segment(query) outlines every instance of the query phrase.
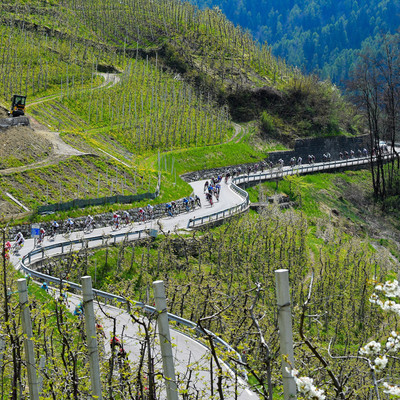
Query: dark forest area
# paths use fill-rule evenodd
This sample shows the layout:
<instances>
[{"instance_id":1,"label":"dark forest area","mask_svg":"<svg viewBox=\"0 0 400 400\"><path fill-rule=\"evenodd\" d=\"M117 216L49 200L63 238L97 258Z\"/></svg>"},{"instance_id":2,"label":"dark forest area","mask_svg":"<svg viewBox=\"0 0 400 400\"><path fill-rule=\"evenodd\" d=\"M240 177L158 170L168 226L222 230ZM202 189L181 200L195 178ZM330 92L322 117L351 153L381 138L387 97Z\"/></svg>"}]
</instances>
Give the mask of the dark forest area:
<instances>
[{"instance_id":1,"label":"dark forest area","mask_svg":"<svg viewBox=\"0 0 400 400\"><path fill-rule=\"evenodd\" d=\"M251 31L255 38L261 42L268 42L274 54L285 59L288 63L298 67L309 73L314 72L339 84L348 78L348 73L358 58L358 50L366 46L372 46L379 35L389 33L393 34L397 31L400 24L400 3L394 0L382 1L366 1L361 2L345 0L336 1L326 0L319 1L313 0L210 0L190 0L201 7L219 7L227 16L232 21Z\"/></svg>"}]
</instances>

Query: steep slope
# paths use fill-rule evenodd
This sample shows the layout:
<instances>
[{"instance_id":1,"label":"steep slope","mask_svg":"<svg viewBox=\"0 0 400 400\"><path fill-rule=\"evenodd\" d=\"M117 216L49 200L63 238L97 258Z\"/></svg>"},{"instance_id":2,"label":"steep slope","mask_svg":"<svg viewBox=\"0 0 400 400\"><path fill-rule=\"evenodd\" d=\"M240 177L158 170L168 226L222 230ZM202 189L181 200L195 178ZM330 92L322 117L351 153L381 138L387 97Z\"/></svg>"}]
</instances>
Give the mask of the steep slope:
<instances>
[{"instance_id":1,"label":"steep slope","mask_svg":"<svg viewBox=\"0 0 400 400\"><path fill-rule=\"evenodd\" d=\"M273 54L283 58L290 64L304 69L309 72L318 72L323 78L330 78L337 83L348 77L348 71L358 57L357 53L363 44L369 43L380 34L397 32L400 21L400 7L398 2L394 0L385 1L373 0L358 2L323 0L325 1L295 0L284 1L220 0L192 0L193 4L210 7L219 6L230 20L250 30L255 37L262 42L267 41L271 47Z\"/></svg>"}]
</instances>

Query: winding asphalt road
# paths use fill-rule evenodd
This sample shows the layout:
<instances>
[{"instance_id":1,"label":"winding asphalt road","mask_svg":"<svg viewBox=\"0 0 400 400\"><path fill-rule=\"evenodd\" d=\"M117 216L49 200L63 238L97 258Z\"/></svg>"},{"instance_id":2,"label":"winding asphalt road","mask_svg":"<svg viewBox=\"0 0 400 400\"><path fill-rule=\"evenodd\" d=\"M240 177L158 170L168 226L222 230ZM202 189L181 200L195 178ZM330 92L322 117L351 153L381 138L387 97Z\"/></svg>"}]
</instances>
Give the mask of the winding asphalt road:
<instances>
[{"instance_id":1,"label":"winding asphalt road","mask_svg":"<svg viewBox=\"0 0 400 400\"><path fill-rule=\"evenodd\" d=\"M192 370L190 387L200 391L200 398L207 398L211 397L210 382L210 353L207 347L196 340L175 330L171 333L175 358L175 366L178 379L185 380L184 376L188 373L188 368ZM112 337L113 329L113 318L116 319L116 336L122 339L130 360L134 362L139 359L140 350L141 330L138 324L134 323L128 313L121 308L108 305L102 305L97 304L95 312L103 325L108 337ZM230 188L230 184L222 183L220 201L214 203L213 207L206 203L203 191L205 180L191 183L193 190L202 200L202 208L173 217L163 218L158 221L164 232L180 229L186 229L189 219L202 217L243 203L244 199ZM113 233L110 227L95 229L92 233L85 235L81 232L73 232L68 240L63 235L57 235L53 241L44 240L43 246L56 243L66 243L71 240L94 237L101 235L105 236L129 231L158 228L156 221L151 221L141 224L136 223L133 228L123 228ZM225 399L253 400L259 397L251 391L245 381L238 376L235 384L236 378L230 369L224 364L224 369L227 375L224 385ZM11 262L18 268L21 258L34 250L34 239L28 239L19 254L11 256ZM69 306L72 312L80 297L70 295L69 300ZM57 254L57 250L50 250L44 253L44 258L48 258ZM162 370L161 357L156 357L156 370ZM164 390L161 385L159 396L160 400L165 397ZM159 347L156 343L153 354L160 354ZM103 310L112 317L108 318L104 315ZM89 242L91 247L97 245L93 242ZM37 255L40 259L43 255ZM106 350L110 349L107 344ZM214 364L214 375L216 369Z\"/></svg>"}]
</instances>

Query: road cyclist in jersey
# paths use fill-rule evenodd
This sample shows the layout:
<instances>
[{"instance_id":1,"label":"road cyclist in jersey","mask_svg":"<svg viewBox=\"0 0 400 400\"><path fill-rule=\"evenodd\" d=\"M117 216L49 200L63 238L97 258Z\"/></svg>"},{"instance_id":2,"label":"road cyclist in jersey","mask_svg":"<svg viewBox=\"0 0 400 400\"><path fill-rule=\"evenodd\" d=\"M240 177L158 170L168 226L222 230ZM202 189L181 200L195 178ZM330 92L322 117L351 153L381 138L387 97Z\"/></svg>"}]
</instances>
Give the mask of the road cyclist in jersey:
<instances>
[{"instance_id":1,"label":"road cyclist in jersey","mask_svg":"<svg viewBox=\"0 0 400 400\"><path fill-rule=\"evenodd\" d=\"M189 206L191 210L195 210L196 206L195 200L193 196L189 196L188 201L189 199Z\"/></svg>"},{"instance_id":2,"label":"road cyclist in jersey","mask_svg":"<svg viewBox=\"0 0 400 400\"><path fill-rule=\"evenodd\" d=\"M212 195L211 193L207 191L207 192L205 193L206 199L209 203L211 207L213 206L213 202Z\"/></svg>"},{"instance_id":3,"label":"road cyclist in jersey","mask_svg":"<svg viewBox=\"0 0 400 400\"><path fill-rule=\"evenodd\" d=\"M137 219L139 223L144 222L146 221L146 217L145 210L143 208L139 208L138 212Z\"/></svg>"},{"instance_id":4,"label":"road cyclist in jersey","mask_svg":"<svg viewBox=\"0 0 400 400\"><path fill-rule=\"evenodd\" d=\"M50 232L49 237L50 240L53 240L55 237L58 230L59 226L58 222L54 220L54 221L51 222Z\"/></svg>"},{"instance_id":5,"label":"road cyclist in jersey","mask_svg":"<svg viewBox=\"0 0 400 400\"><path fill-rule=\"evenodd\" d=\"M120 227L120 218L121 218L119 214L115 212L114 211L113 216L111 223L111 229L114 230L118 230Z\"/></svg>"},{"instance_id":6,"label":"road cyclist in jersey","mask_svg":"<svg viewBox=\"0 0 400 400\"><path fill-rule=\"evenodd\" d=\"M85 221L84 232L85 233L91 233L94 229L94 220L92 216L90 215L88 215Z\"/></svg>"},{"instance_id":7,"label":"road cyclist in jersey","mask_svg":"<svg viewBox=\"0 0 400 400\"><path fill-rule=\"evenodd\" d=\"M73 230L74 221L70 218L68 218L65 223L64 225L65 231L63 235L63 236L67 238L69 237Z\"/></svg>"},{"instance_id":8,"label":"road cyclist in jersey","mask_svg":"<svg viewBox=\"0 0 400 400\"><path fill-rule=\"evenodd\" d=\"M10 250L10 254L18 254L20 250L24 245L25 240L23 234L20 232L18 232L14 239L14 243L11 248Z\"/></svg>"},{"instance_id":9,"label":"road cyclist in jersey","mask_svg":"<svg viewBox=\"0 0 400 400\"><path fill-rule=\"evenodd\" d=\"M199 196L197 195L195 195L194 199L196 206L199 206L197 207L201 208L201 201Z\"/></svg>"},{"instance_id":10,"label":"road cyclist in jersey","mask_svg":"<svg viewBox=\"0 0 400 400\"><path fill-rule=\"evenodd\" d=\"M171 203L166 203L165 206L165 210L167 215L171 217L175 216L173 215L173 211Z\"/></svg>"},{"instance_id":11,"label":"road cyclist in jersey","mask_svg":"<svg viewBox=\"0 0 400 400\"><path fill-rule=\"evenodd\" d=\"M36 242L36 246L41 246L43 244L45 237L46 233L44 228L42 226L39 231L39 237L38 237Z\"/></svg>"},{"instance_id":12,"label":"road cyclist in jersey","mask_svg":"<svg viewBox=\"0 0 400 400\"><path fill-rule=\"evenodd\" d=\"M146 210L147 218L150 220L154 218L154 207L152 205L148 204L146 207Z\"/></svg>"},{"instance_id":13,"label":"road cyclist in jersey","mask_svg":"<svg viewBox=\"0 0 400 400\"><path fill-rule=\"evenodd\" d=\"M124 210L122 214L121 220L121 224L125 224L123 225L128 226L131 224L131 217L130 213L126 210Z\"/></svg>"},{"instance_id":14,"label":"road cyclist in jersey","mask_svg":"<svg viewBox=\"0 0 400 400\"><path fill-rule=\"evenodd\" d=\"M183 197L183 206L185 210L185 211L189 212L190 211L189 200L186 196L184 199Z\"/></svg>"}]
</instances>

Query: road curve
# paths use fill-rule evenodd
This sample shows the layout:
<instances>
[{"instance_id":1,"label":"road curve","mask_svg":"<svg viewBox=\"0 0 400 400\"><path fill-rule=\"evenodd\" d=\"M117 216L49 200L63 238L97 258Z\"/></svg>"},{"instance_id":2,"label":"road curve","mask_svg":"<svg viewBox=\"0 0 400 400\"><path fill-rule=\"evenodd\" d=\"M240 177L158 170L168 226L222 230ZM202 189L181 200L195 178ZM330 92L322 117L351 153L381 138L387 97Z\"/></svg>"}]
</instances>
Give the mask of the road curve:
<instances>
[{"instance_id":1,"label":"road curve","mask_svg":"<svg viewBox=\"0 0 400 400\"><path fill-rule=\"evenodd\" d=\"M210 353L207 347L198 341L174 329L171 334L174 346L176 374L179 378L183 378L189 367L197 372L192 374L192 382L191 387L195 386L203 395L199 397L205 398L210 396ZM220 201L215 203L212 207L206 203L203 191L205 180L191 183L193 190L202 200L202 208L184 214L180 214L175 217L163 218L158 221L164 232L173 231L179 229L186 229L190 219L201 217L227 209L243 203L244 199L233 190L230 184L222 183ZM132 362L138 359L140 346L140 331L137 324L133 323L128 313L121 308L108 305L101 307L96 304L96 312L110 338L113 330L113 320L105 317L101 309L106 310L117 322L117 336L123 339L124 345ZM245 381L239 377L235 377L231 369L224 363L224 369L227 375L224 385L224 394L226 399L253 400L259 397L251 391ZM55 243L67 243L73 240L101 236L114 235L110 227L95 229L91 234L85 235L81 232L75 232L67 239L61 235L57 235L51 243L46 240L43 246ZM16 266L20 265L21 258L34 250L34 239L28 239L18 256L11 256L11 262ZM119 229L117 233L125 233L129 231L157 228L157 224L154 220L142 224L136 223L134 227ZM71 295L69 306L72 312L79 298ZM48 258L57 255L56 249L44 252L43 257ZM160 357L157 357L156 371L162 369ZM156 343L154 351L159 354L159 348ZM164 397L162 386L159 399ZM97 246L93 242L93 247ZM235 385L237 393L235 395Z\"/></svg>"}]
</instances>

